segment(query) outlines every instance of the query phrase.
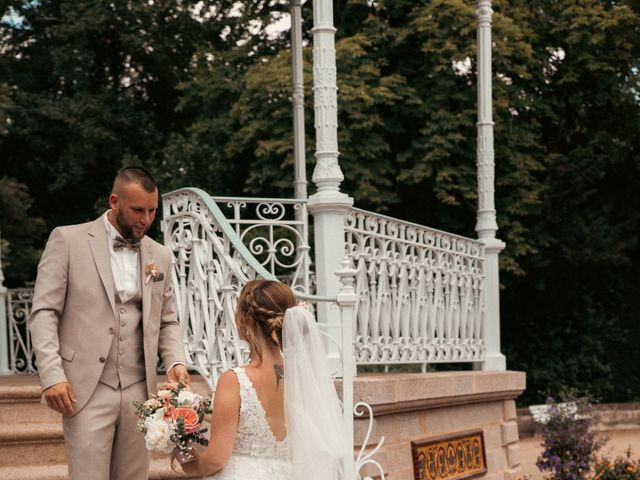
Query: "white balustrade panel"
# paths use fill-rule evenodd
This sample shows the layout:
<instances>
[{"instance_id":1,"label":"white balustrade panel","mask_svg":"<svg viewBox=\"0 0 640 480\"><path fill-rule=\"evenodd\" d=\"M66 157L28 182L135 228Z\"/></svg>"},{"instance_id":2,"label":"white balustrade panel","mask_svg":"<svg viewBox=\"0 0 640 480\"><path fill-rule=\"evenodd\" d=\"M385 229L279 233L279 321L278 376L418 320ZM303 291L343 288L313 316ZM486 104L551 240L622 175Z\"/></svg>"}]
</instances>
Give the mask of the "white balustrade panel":
<instances>
[{"instance_id":1,"label":"white balustrade panel","mask_svg":"<svg viewBox=\"0 0 640 480\"><path fill-rule=\"evenodd\" d=\"M212 197L221 210L227 220L234 228L237 235L260 264L275 277L288 284L297 292L310 294L310 264L308 222L308 216L306 200L227 197Z\"/></svg>"},{"instance_id":2,"label":"white balustrade panel","mask_svg":"<svg viewBox=\"0 0 640 480\"><path fill-rule=\"evenodd\" d=\"M478 241L354 208L345 217L347 252L357 270L356 283L356 320L353 326L355 356L357 364L437 363L442 362L474 362L484 360L486 351L483 336L483 271L484 247Z\"/></svg>"},{"instance_id":3,"label":"white balustrade panel","mask_svg":"<svg viewBox=\"0 0 640 480\"><path fill-rule=\"evenodd\" d=\"M32 347L30 335L27 326L27 321L29 317L31 309L33 297L33 289L29 288L19 288L17 289L7 289L7 295L9 342L9 370L14 374L33 374L37 373L35 361L35 355Z\"/></svg>"},{"instance_id":4,"label":"white balustrade panel","mask_svg":"<svg viewBox=\"0 0 640 480\"><path fill-rule=\"evenodd\" d=\"M219 375L228 369L244 363L248 355L247 345L238 338L235 322L235 310L239 293L244 284L255 276L255 271L249 267L221 229L220 224L202 198L192 191L184 189L163 196L164 217L163 221L164 243L174 254L174 295L178 319L180 323L190 366L194 368L214 387Z\"/></svg>"}]
</instances>

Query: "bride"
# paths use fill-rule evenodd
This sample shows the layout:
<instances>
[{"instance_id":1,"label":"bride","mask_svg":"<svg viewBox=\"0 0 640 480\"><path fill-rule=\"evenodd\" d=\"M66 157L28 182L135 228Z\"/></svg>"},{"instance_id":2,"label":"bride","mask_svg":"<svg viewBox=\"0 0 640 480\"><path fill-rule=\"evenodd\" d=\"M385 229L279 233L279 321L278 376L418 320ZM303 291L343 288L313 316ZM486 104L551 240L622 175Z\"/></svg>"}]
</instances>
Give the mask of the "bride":
<instances>
[{"instance_id":1,"label":"bride","mask_svg":"<svg viewBox=\"0 0 640 480\"><path fill-rule=\"evenodd\" d=\"M310 311L299 305L290 287L276 281L254 280L246 284L240 294L236 315L237 330L250 347L250 363L228 371L219 376L214 401L209 445L195 460L181 465L186 474L205 475L208 480L345 480L343 459L351 457L350 445L338 400L328 366L319 329Z\"/></svg>"}]
</instances>

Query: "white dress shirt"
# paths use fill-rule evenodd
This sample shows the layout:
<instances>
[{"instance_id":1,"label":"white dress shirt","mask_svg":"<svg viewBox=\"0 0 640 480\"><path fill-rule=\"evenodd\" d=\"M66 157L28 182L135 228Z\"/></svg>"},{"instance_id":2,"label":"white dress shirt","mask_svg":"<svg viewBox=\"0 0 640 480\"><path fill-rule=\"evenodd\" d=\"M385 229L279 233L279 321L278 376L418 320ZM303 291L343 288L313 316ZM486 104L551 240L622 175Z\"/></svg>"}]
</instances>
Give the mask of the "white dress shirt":
<instances>
[{"instance_id":1,"label":"white dress shirt","mask_svg":"<svg viewBox=\"0 0 640 480\"><path fill-rule=\"evenodd\" d=\"M128 248L123 248L116 251L113 248L114 239L121 236L114 226L110 223L107 216L110 210L104 214L104 220L107 231L108 244L111 261L112 272L116 290L122 303L124 303L133 298L140 288L140 272L139 251Z\"/></svg>"}]
</instances>

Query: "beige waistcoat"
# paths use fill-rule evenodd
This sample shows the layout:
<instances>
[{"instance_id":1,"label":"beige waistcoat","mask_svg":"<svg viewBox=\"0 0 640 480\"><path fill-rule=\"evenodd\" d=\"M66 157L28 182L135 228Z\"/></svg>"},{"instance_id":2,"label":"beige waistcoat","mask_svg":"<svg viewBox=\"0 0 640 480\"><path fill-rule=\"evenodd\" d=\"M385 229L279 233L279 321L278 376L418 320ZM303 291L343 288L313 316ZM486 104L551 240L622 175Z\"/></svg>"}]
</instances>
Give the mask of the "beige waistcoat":
<instances>
[{"instance_id":1,"label":"beige waistcoat","mask_svg":"<svg viewBox=\"0 0 640 480\"><path fill-rule=\"evenodd\" d=\"M115 389L119 387L126 388L145 379L145 366L143 344L142 321L142 300L141 291L139 288L134 297L122 304L118 294L115 294L117 319L115 328L110 328L109 333L113 332L113 338L109 352L105 360L105 365L99 381Z\"/></svg>"}]
</instances>

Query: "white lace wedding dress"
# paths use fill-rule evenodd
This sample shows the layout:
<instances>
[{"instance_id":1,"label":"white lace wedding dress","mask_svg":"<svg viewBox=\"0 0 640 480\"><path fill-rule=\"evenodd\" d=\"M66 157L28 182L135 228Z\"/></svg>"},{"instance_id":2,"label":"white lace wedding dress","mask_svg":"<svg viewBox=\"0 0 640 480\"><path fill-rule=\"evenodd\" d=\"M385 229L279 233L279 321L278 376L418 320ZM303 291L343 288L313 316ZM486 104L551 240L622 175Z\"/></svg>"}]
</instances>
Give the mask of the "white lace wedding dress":
<instances>
[{"instance_id":1,"label":"white lace wedding dress","mask_svg":"<svg viewBox=\"0 0 640 480\"><path fill-rule=\"evenodd\" d=\"M227 465L219 472L204 479L209 480L292 480L293 476L289 445L286 437L283 441L277 441L271 430L266 418L265 412L259 400L250 378L246 375L244 367L238 367L233 369L238 379L240 390L241 407L238 428L232 455Z\"/></svg>"}]
</instances>

